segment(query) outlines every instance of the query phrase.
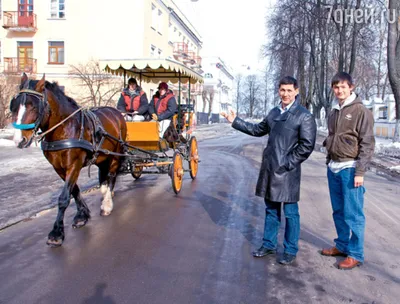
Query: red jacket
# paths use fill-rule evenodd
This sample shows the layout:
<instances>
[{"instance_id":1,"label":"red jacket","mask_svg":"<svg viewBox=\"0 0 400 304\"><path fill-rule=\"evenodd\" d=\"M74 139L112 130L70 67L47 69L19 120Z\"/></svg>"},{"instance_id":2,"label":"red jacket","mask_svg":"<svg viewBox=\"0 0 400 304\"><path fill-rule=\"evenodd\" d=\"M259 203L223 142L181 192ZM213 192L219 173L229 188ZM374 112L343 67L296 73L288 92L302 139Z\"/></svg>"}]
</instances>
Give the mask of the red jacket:
<instances>
[{"instance_id":1,"label":"red jacket","mask_svg":"<svg viewBox=\"0 0 400 304\"><path fill-rule=\"evenodd\" d=\"M165 96L160 99L158 96L154 95L153 100L154 98L154 104L155 110L157 115L159 115L167 110L168 106L168 102L174 95L170 90Z\"/></svg>"},{"instance_id":2,"label":"red jacket","mask_svg":"<svg viewBox=\"0 0 400 304\"><path fill-rule=\"evenodd\" d=\"M127 94L124 92L121 93L124 98L125 103L126 107L126 111L129 112L138 111L140 104L140 98L144 93L141 89L140 94L141 95L136 95L131 101L131 96L128 94Z\"/></svg>"}]
</instances>

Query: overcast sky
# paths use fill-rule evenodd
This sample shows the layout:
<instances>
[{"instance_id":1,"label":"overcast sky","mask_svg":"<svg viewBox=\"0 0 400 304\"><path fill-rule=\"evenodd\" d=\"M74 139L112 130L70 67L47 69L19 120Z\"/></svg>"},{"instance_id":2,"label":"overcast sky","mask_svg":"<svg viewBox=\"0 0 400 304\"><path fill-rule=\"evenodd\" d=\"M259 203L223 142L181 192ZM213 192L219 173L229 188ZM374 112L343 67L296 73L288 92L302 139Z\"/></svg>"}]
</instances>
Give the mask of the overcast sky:
<instances>
[{"instance_id":1,"label":"overcast sky","mask_svg":"<svg viewBox=\"0 0 400 304\"><path fill-rule=\"evenodd\" d=\"M265 17L267 10L275 0L251 0L243 1L221 0L198 0L196 3L189 0L173 0L185 14L201 35L203 43L202 56L219 56L236 70L243 65L248 65L254 70L263 68L263 63L260 57L260 48L265 42Z\"/></svg>"}]
</instances>

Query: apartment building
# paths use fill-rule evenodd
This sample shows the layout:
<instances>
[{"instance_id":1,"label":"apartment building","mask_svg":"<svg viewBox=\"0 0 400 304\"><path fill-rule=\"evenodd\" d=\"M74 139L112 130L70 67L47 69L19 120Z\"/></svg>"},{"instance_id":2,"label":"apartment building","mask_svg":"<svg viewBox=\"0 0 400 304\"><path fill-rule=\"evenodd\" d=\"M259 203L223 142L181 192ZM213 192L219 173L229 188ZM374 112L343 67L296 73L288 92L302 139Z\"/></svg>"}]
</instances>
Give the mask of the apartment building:
<instances>
[{"instance_id":1,"label":"apartment building","mask_svg":"<svg viewBox=\"0 0 400 304\"><path fill-rule=\"evenodd\" d=\"M77 85L79 80L71 73L71 67L91 61L138 59L167 59L175 61L201 75L201 59L200 54L202 43L200 35L172 0L83 0L1 0L0 52L0 72L9 75L19 75L24 72L39 79L45 73L47 80L57 81L64 86L67 93L77 99L85 93L83 88ZM149 95L155 90L156 85L143 83L143 87ZM192 89L192 96L198 95L195 85Z\"/></svg>"}]
</instances>

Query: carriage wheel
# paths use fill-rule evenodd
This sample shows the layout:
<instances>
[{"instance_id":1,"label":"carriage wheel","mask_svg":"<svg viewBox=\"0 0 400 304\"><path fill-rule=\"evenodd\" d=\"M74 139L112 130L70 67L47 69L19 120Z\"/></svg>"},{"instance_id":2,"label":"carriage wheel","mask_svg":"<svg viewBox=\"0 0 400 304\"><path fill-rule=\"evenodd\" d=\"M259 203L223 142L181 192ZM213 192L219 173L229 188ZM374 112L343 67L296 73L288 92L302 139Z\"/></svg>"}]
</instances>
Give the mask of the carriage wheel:
<instances>
[{"instance_id":1,"label":"carriage wheel","mask_svg":"<svg viewBox=\"0 0 400 304\"><path fill-rule=\"evenodd\" d=\"M142 174L143 170L143 167L141 166L136 166L132 165L131 168L131 173L134 179L136 179L136 180L140 178Z\"/></svg>"},{"instance_id":2,"label":"carriage wheel","mask_svg":"<svg viewBox=\"0 0 400 304\"><path fill-rule=\"evenodd\" d=\"M195 136L191 137L189 144L189 148L188 150L190 154L189 155L189 165L190 175L193 180L196 178L198 170L199 155L198 154L198 147L196 138L194 137Z\"/></svg>"},{"instance_id":3,"label":"carriage wheel","mask_svg":"<svg viewBox=\"0 0 400 304\"><path fill-rule=\"evenodd\" d=\"M174 192L177 194L181 191L184 173L183 166L183 159L180 153L176 151L173 156L173 161L171 173L172 185Z\"/></svg>"}]
</instances>

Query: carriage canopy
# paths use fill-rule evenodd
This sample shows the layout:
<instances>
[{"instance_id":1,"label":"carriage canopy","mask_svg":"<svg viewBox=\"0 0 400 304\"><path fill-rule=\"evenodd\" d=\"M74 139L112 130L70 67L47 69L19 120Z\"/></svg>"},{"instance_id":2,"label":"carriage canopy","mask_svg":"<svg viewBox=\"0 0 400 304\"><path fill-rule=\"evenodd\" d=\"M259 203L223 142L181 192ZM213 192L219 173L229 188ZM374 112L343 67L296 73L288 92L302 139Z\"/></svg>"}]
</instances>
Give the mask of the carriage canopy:
<instances>
[{"instance_id":1,"label":"carriage canopy","mask_svg":"<svg viewBox=\"0 0 400 304\"><path fill-rule=\"evenodd\" d=\"M186 84L190 81L190 84L201 83L203 82L203 77L198 73L179 62L171 59L156 59L153 58L149 59L136 59L104 60L100 60L101 68L114 75L130 77L134 77L141 81L149 83L158 83L163 81L165 82L169 81L175 84L178 83Z\"/></svg>"}]
</instances>

